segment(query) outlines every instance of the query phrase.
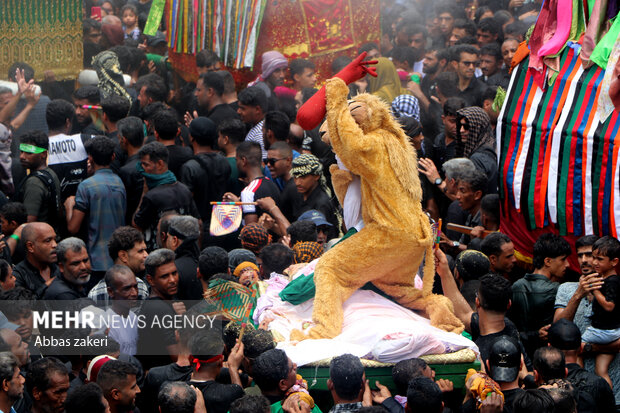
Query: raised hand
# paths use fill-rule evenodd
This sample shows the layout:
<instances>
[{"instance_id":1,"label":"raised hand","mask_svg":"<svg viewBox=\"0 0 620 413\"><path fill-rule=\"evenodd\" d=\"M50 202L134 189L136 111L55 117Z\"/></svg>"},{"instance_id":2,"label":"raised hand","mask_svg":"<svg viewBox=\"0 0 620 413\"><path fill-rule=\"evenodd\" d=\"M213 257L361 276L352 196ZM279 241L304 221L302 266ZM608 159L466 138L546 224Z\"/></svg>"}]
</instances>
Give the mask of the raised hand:
<instances>
[{"instance_id":1,"label":"raised hand","mask_svg":"<svg viewBox=\"0 0 620 413\"><path fill-rule=\"evenodd\" d=\"M347 85L363 78L368 74L375 77L377 76L376 69L375 67L368 67L368 65L373 65L378 63L378 60L367 61L363 61L367 54L367 52L364 52L355 59L339 72L334 76L343 80Z\"/></svg>"}]
</instances>

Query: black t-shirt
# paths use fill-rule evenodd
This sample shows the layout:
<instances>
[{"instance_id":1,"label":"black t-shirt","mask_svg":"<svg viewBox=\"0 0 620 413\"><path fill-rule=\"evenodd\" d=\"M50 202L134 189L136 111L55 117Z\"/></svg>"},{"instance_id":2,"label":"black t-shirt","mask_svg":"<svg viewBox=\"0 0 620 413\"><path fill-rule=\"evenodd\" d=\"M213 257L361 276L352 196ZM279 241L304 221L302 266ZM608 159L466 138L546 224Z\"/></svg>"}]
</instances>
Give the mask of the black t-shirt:
<instances>
[{"instance_id":1,"label":"black t-shirt","mask_svg":"<svg viewBox=\"0 0 620 413\"><path fill-rule=\"evenodd\" d=\"M276 205L280 205L280 193L279 189L275 183L266 177L258 177L252 181L242 190L240 198L242 202L254 202L259 199L267 197L271 197L275 201ZM245 205L242 207L244 216L250 214L255 214L260 218L261 215L266 212L256 205Z\"/></svg>"},{"instance_id":2,"label":"black t-shirt","mask_svg":"<svg viewBox=\"0 0 620 413\"><path fill-rule=\"evenodd\" d=\"M591 394L597 406L599 412L613 412L615 409L615 399L614 394L608 383L602 378L593 373L586 370L577 364L575 363L569 363L565 365L568 371L567 380L573 384L581 393Z\"/></svg>"},{"instance_id":3,"label":"black t-shirt","mask_svg":"<svg viewBox=\"0 0 620 413\"><path fill-rule=\"evenodd\" d=\"M196 387L202 391L207 412L212 413L227 413L232 402L239 398L243 397L245 394L242 388L236 384L222 384L215 381L206 381L202 382L198 381L190 381L189 384Z\"/></svg>"},{"instance_id":4,"label":"black t-shirt","mask_svg":"<svg viewBox=\"0 0 620 413\"><path fill-rule=\"evenodd\" d=\"M615 304L613 311L605 311L595 298L592 303L592 327L607 330L611 330L620 328L620 306L618 305L620 302L620 275L614 274L605 279L603 285L600 290L606 300Z\"/></svg>"},{"instance_id":5,"label":"black t-shirt","mask_svg":"<svg viewBox=\"0 0 620 413\"><path fill-rule=\"evenodd\" d=\"M490 350L492 345L498 337L505 335L510 336L519 342L526 366L528 370L532 370L532 365L521 342L519 333L514 323L509 318L504 318L505 324L505 328L500 332L489 334L484 336L480 334L479 319L478 313L473 313L470 322L470 328L473 342L474 341L479 349L483 364L486 366L486 361L490 354Z\"/></svg>"},{"instance_id":6,"label":"black t-shirt","mask_svg":"<svg viewBox=\"0 0 620 413\"><path fill-rule=\"evenodd\" d=\"M202 299L203 289L201 281L197 278L198 258L200 252L196 240L184 240L182 244L175 250L176 256L175 264L179 275L178 294L178 298L182 300L198 300Z\"/></svg>"},{"instance_id":7,"label":"black t-shirt","mask_svg":"<svg viewBox=\"0 0 620 413\"><path fill-rule=\"evenodd\" d=\"M204 224L205 228L207 228L211 218L211 207L210 202L215 201L220 201L226 191L231 173L230 165L226 158L218 153L199 153L189 160L181 167L179 179L193 194L195 202Z\"/></svg>"},{"instance_id":8,"label":"black t-shirt","mask_svg":"<svg viewBox=\"0 0 620 413\"><path fill-rule=\"evenodd\" d=\"M178 179L180 175L180 170L184 163L191 159L193 155L192 149L174 144L176 145L167 145L166 147L169 153L168 166L169 170L173 172Z\"/></svg>"},{"instance_id":9,"label":"black t-shirt","mask_svg":"<svg viewBox=\"0 0 620 413\"><path fill-rule=\"evenodd\" d=\"M38 269L33 266L27 259L25 259L16 265L13 271L16 279L15 284L16 287L23 287L29 290L38 298L42 298L48 287L45 282ZM50 264L50 277L60 277L60 272L56 264Z\"/></svg>"},{"instance_id":10,"label":"black t-shirt","mask_svg":"<svg viewBox=\"0 0 620 413\"><path fill-rule=\"evenodd\" d=\"M445 162L456 157L456 139L446 145L446 135L442 132L435 138L433 148L433 153L432 158L435 165L438 171L441 171L444 163Z\"/></svg>"},{"instance_id":11,"label":"black t-shirt","mask_svg":"<svg viewBox=\"0 0 620 413\"><path fill-rule=\"evenodd\" d=\"M143 189L144 182L144 178L136 169L136 164L140 161L138 155L134 154L133 156L129 157L123 166L119 169L119 175L125 187L127 196L127 207L126 222L130 223L139 204Z\"/></svg>"},{"instance_id":12,"label":"black t-shirt","mask_svg":"<svg viewBox=\"0 0 620 413\"><path fill-rule=\"evenodd\" d=\"M106 136L113 140L114 144L115 142L114 153L115 157L114 158L109 167L118 175L120 171L121 166L125 164L127 160L128 154L123 149L120 145L118 134L118 131L113 131L115 132L106 133Z\"/></svg>"},{"instance_id":13,"label":"black t-shirt","mask_svg":"<svg viewBox=\"0 0 620 413\"><path fill-rule=\"evenodd\" d=\"M167 382L181 381L185 382L189 381L193 370L193 366L180 366L176 363L172 363L165 365L151 368L148 373L145 380L144 385L141 389L142 391L142 410L146 412L153 412L157 411L157 396L162 385Z\"/></svg>"},{"instance_id":14,"label":"black t-shirt","mask_svg":"<svg viewBox=\"0 0 620 413\"><path fill-rule=\"evenodd\" d=\"M72 300L76 299L85 298L86 294L84 290L79 290L76 285L71 284L65 280L63 276L61 275L54 279L45 292L43 296L43 300Z\"/></svg>"},{"instance_id":15,"label":"black t-shirt","mask_svg":"<svg viewBox=\"0 0 620 413\"><path fill-rule=\"evenodd\" d=\"M482 93L486 90L487 86L481 81L477 78L472 78L468 87L464 90L459 92L458 97L464 99L468 106L482 106Z\"/></svg>"},{"instance_id":16,"label":"black t-shirt","mask_svg":"<svg viewBox=\"0 0 620 413\"><path fill-rule=\"evenodd\" d=\"M206 116L215 123L217 128L224 120L231 119L239 119L239 115L229 104L223 103L212 108L212 109Z\"/></svg>"},{"instance_id":17,"label":"black t-shirt","mask_svg":"<svg viewBox=\"0 0 620 413\"><path fill-rule=\"evenodd\" d=\"M140 208L137 212L134 219L137 226L144 230L147 247L151 250L156 247L156 238L157 224L161 216L164 212L173 210L182 215L190 215L196 218L200 219L200 215L193 200L191 193L183 183L177 182L173 184L167 184L158 186L150 190L144 195Z\"/></svg>"},{"instance_id":18,"label":"black t-shirt","mask_svg":"<svg viewBox=\"0 0 620 413\"><path fill-rule=\"evenodd\" d=\"M336 228L338 228L338 221L336 217L335 209L330 199L321 186L319 185L312 191L306 200L303 200L303 195L301 198L301 202L295 203L293 213L296 221L304 212L311 210L316 210L320 212L325 216L326 220Z\"/></svg>"},{"instance_id":19,"label":"black t-shirt","mask_svg":"<svg viewBox=\"0 0 620 413\"><path fill-rule=\"evenodd\" d=\"M141 315L144 316L145 326L139 330L138 345L137 343L138 354L142 355L140 359L145 370L170 363L170 359L167 347L176 344L175 331L173 321L176 314L172 306L172 302L164 300L158 297L149 297L144 302L141 309ZM166 320L171 325L165 325Z\"/></svg>"},{"instance_id":20,"label":"black t-shirt","mask_svg":"<svg viewBox=\"0 0 620 413\"><path fill-rule=\"evenodd\" d=\"M303 196L298 192L293 177L290 180L286 182L282 191L281 196L281 201L279 207L284 216L291 222L295 222L295 217L293 212L296 205L303 203Z\"/></svg>"}]
</instances>

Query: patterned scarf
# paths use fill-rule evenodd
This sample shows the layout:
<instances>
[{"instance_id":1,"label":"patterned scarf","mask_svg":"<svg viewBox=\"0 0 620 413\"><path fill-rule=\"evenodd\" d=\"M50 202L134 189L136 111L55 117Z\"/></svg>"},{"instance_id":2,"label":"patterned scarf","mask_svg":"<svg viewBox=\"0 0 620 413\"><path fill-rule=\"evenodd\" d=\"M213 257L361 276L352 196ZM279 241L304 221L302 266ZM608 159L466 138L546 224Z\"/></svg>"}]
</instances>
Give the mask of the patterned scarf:
<instances>
[{"instance_id":1,"label":"patterned scarf","mask_svg":"<svg viewBox=\"0 0 620 413\"><path fill-rule=\"evenodd\" d=\"M256 223L252 223L243 227L240 233L240 238L243 249L244 248L251 251L256 254L260 253L260 250L271 242L271 236L265 228L260 225Z\"/></svg>"},{"instance_id":2,"label":"patterned scarf","mask_svg":"<svg viewBox=\"0 0 620 413\"><path fill-rule=\"evenodd\" d=\"M457 157L464 157L468 158L481 147L486 146L493 148L495 141L488 114L481 107L467 107L457 111L457 139L458 143L457 150ZM465 142L462 142L460 129L460 124L464 122L469 131Z\"/></svg>"},{"instance_id":3,"label":"patterned scarf","mask_svg":"<svg viewBox=\"0 0 620 413\"><path fill-rule=\"evenodd\" d=\"M113 52L109 51L104 51L93 57L92 64L97 73L99 79L98 86L104 99L112 95L116 95L127 98L131 104L131 97L122 85L124 84L124 81L117 55Z\"/></svg>"},{"instance_id":4,"label":"patterned scarf","mask_svg":"<svg viewBox=\"0 0 620 413\"><path fill-rule=\"evenodd\" d=\"M294 258L294 264L306 263L310 263L315 259L320 257L324 250L322 246L318 243L309 241L307 242L298 242L293 246Z\"/></svg>"},{"instance_id":5,"label":"patterned scarf","mask_svg":"<svg viewBox=\"0 0 620 413\"><path fill-rule=\"evenodd\" d=\"M294 178L309 175L319 175L320 179L319 181L320 185L331 199L332 195L325 178L323 174L323 166L317 157L311 154L303 154L293 160L292 165L291 174Z\"/></svg>"}]
</instances>

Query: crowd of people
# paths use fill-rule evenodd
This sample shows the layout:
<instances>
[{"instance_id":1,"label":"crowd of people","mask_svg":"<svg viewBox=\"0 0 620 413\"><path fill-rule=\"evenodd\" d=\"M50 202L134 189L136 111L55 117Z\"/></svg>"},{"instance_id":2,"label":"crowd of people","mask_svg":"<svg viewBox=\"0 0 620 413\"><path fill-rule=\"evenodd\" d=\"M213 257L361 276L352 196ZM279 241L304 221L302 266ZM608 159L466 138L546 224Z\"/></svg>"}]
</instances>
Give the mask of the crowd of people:
<instances>
[{"instance_id":1,"label":"crowd of people","mask_svg":"<svg viewBox=\"0 0 620 413\"><path fill-rule=\"evenodd\" d=\"M56 81L52 71L35 87L32 62L14 62L7 77L17 84L17 93L0 87L0 383L0 411L17 413L218 412L320 412L291 359L278 348L266 322L257 328L226 319L222 329L174 328L140 329L131 323L104 329L66 329L62 340L98 339L102 344L65 354L61 348L37 341L44 331L33 327L33 311L40 302L77 302L80 309L93 303L107 315L129 320L198 313L194 305L215 282L238 283L247 288L273 277L290 278L292 269L319 258L351 229L330 183L330 166L339 162L319 129L305 131L296 123L296 111L319 90L316 67L309 59L288 59L277 50L262 54L259 77L248 85L240 84L211 49L196 54L197 83L184 82L168 64L164 22L155 36L142 35L152 0L84 0L84 68L75 83ZM366 380L361 359L346 353L330 362L330 412L612 412L620 402L620 311L615 305L620 293L620 278L614 271L620 260L620 241L610 237L583 236L574 249L560 236L545 233L535 242L532 265L517 265L512 239L501 232L495 128L500 108L494 103L499 88L508 88L511 60L540 11L541 0L382 1L381 39L356 50L376 62L376 75L349 84L350 96L370 92L389 106L415 148L423 194L422 205L430 219L470 227L463 232L444 230L434 257L437 273L434 291L449 298L468 335L479 347L482 369L467 380L465 395L448 380L435 380L435 372L420 358L405 359L393 366L394 389ZM242 202L243 224L238 231L222 236L211 235L212 202ZM332 76L347 66L352 59L342 55L331 62ZM569 270L569 256L576 255L580 272ZM474 383L483 383L488 391L476 392Z\"/></svg>"}]
</instances>

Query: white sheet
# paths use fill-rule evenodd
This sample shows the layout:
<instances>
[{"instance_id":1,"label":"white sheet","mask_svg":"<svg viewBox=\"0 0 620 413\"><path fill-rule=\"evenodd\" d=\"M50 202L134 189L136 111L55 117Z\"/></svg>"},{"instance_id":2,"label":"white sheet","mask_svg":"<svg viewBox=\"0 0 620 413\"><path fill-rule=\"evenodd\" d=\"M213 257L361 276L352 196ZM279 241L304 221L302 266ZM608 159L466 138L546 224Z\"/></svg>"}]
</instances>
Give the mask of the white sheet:
<instances>
[{"instance_id":1,"label":"white sheet","mask_svg":"<svg viewBox=\"0 0 620 413\"><path fill-rule=\"evenodd\" d=\"M443 354L469 348L479 353L477 346L471 341L460 335L446 332L430 326L429 320L371 291L358 290L344 303L344 323L342 333L333 339L307 340L298 343L282 342L278 344L298 366L347 353L384 362L394 363L406 359L431 354ZM269 325L270 330L287 339L293 329L307 327L311 321L313 299L296 306L279 299L276 292L281 286L268 287L266 298L260 302L256 313L259 321L263 321L266 317L275 318Z\"/></svg>"}]
</instances>

